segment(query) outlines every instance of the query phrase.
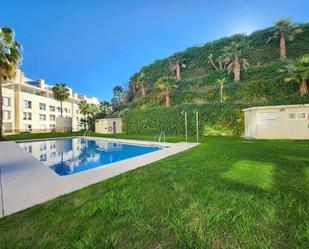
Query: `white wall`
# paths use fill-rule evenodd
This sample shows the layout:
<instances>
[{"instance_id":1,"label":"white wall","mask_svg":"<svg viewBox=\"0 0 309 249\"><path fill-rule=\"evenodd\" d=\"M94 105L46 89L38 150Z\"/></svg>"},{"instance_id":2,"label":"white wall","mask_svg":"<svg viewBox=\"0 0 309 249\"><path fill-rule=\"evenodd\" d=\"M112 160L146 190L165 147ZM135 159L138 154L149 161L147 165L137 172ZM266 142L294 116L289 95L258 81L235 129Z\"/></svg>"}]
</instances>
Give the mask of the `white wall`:
<instances>
[{"instance_id":1,"label":"white wall","mask_svg":"<svg viewBox=\"0 0 309 249\"><path fill-rule=\"evenodd\" d=\"M104 119L100 119L96 120L95 129L96 132L98 133L107 134L122 133L122 119L120 118L108 118ZM113 130L114 126L114 121L116 130L115 131Z\"/></svg>"},{"instance_id":2,"label":"white wall","mask_svg":"<svg viewBox=\"0 0 309 249\"><path fill-rule=\"evenodd\" d=\"M259 107L253 108L245 109L245 136L248 137L266 139L309 139L309 105L292 105L290 106Z\"/></svg>"}]
</instances>

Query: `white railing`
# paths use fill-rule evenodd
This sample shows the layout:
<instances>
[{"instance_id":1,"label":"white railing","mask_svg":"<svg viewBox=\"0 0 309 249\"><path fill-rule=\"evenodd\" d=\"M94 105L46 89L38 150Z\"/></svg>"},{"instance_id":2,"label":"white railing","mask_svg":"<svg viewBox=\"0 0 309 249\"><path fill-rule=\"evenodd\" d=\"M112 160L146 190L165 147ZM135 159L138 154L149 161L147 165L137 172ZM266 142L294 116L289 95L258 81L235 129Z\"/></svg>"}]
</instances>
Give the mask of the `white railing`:
<instances>
[{"instance_id":1,"label":"white railing","mask_svg":"<svg viewBox=\"0 0 309 249\"><path fill-rule=\"evenodd\" d=\"M161 142L161 138L162 139L164 143L166 140L165 131L161 131L159 132L155 135L154 140L156 142Z\"/></svg>"}]
</instances>

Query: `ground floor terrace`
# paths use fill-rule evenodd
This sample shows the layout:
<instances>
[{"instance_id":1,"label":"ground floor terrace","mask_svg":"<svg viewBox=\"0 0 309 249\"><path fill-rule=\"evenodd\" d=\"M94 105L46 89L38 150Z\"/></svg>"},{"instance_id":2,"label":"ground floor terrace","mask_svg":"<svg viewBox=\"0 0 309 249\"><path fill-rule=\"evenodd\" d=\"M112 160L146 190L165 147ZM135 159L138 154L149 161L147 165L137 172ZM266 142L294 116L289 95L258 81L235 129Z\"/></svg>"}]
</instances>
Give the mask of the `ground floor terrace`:
<instances>
[{"instance_id":1,"label":"ground floor terrace","mask_svg":"<svg viewBox=\"0 0 309 249\"><path fill-rule=\"evenodd\" d=\"M181 248L309 248L309 141L268 140L246 140L236 137L202 137L199 145L185 151L60 197L36 206L0 219L0 248ZM25 134L5 137L8 140L49 137L55 134ZM114 135L117 139L154 140L149 136ZM183 137L167 137L167 142L183 142ZM190 138L191 143L195 138ZM89 134L95 136L99 134Z\"/></svg>"}]
</instances>

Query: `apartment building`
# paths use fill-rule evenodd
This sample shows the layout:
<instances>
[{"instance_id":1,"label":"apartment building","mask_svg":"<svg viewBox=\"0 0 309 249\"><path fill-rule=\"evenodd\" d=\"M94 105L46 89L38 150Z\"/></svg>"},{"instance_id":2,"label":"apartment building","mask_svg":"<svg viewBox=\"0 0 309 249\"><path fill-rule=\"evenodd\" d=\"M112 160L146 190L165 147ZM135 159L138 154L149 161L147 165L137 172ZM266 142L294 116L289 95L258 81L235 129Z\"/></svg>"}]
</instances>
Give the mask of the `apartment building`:
<instances>
[{"instance_id":1,"label":"apartment building","mask_svg":"<svg viewBox=\"0 0 309 249\"><path fill-rule=\"evenodd\" d=\"M9 82L2 86L3 92L3 124L4 132L8 133L21 132L33 132L50 131L55 129L56 120L61 114L60 102L56 101L53 97L51 89L51 85L46 84L44 80L34 80L26 78L24 74L20 71L18 71L15 77ZM68 100L63 103L63 117L68 117L72 118L72 127L75 132L81 128L80 120L83 116L79 112L78 104L81 100L85 100L89 103L98 105L99 101L97 98L75 93L68 87L70 94Z\"/></svg>"}]
</instances>

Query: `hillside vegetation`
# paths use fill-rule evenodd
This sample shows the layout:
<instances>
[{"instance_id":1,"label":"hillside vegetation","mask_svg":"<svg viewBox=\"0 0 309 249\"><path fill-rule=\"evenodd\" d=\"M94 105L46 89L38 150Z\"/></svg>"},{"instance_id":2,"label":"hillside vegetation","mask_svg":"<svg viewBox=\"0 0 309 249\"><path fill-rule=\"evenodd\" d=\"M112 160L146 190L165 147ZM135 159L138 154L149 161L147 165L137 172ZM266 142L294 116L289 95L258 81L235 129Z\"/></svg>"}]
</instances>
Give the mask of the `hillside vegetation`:
<instances>
[{"instance_id":1,"label":"hillside vegetation","mask_svg":"<svg viewBox=\"0 0 309 249\"><path fill-rule=\"evenodd\" d=\"M176 54L185 61L186 66L181 72L181 79L176 82L178 88L172 93L172 101L173 105L177 105L187 103L194 103L199 104L219 101L219 85L215 83L218 78L226 77L227 81L224 88L225 92L224 97L225 102L240 102L249 104L250 102L275 103L296 103L306 101L308 99L300 99L297 91L298 87L297 83L290 83L284 82L283 77L277 72L287 61L279 61L279 44L276 40L268 42L268 40L271 35L271 28L259 30L249 35L239 34L213 41L201 46L197 46L189 48L184 51ZM157 61L149 65L144 67L130 78L129 86L125 94L124 99L125 105L142 106L147 107L160 105L164 103L158 94L158 90L155 87L155 83L160 77L165 76L174 77L174 73L169 66L174 55ZM211 54L214 61L222 55L223 48L235 41L239 41L243 39L249 44L249 49L244 51L243 57L247 59L249 66L247 70L242 70L241 81L237 83L233 82L232 74L228 74L227 70L216 70L209 60ZM288 59L293 60L309 53L309 24L300 24L303 32L295 36L294 41L287 41L286 46ZM145 96L142 95L138 85L136 83L141 72L143 73L147 84L147 90Z\"/></svg>"},{"instance_id":2,"label":"hillside vegetation","mask_svg":"<svg viewBox=\"0 0 309 249\"><path fill-rule=\"evenodd\" d=\"M152 135L162 130L170 134L184 134L182 111L187 111L189 116L188 132L192 134L196 132L193 111L198 110L200 114L200 121L199 134L242 135L244 128L242 108L264 105L300 104L309 103L309 98L307 82L309 78L309 24L294 24L290 18L284 18L277 21L273 27L256 31L249 35L239 34L209 42L202 46L196 46L174 54L167 58L158 60L131 76L127 89L123 89L119 86L114 86L114 108L123 116L125 132L129 134L147 134Z\"/></svg>"}]
</instances>

